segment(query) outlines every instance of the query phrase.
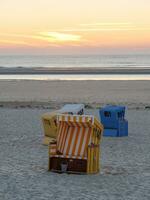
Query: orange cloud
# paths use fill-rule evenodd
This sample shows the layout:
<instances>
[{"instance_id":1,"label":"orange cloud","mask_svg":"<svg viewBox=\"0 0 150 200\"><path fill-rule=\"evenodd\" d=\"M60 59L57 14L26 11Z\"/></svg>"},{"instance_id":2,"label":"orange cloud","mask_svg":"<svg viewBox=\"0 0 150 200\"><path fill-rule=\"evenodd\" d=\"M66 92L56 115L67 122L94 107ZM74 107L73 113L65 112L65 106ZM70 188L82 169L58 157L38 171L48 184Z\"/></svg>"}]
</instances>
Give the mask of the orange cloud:
<instances>
[{"instance_id":1,"label":"orange cloud","mask_svg":"<svg viewBox=\"0 0 150 200\"><path fill-rule=\"evenodd\" d=\"M96 22L98 23L88 23L80 24L75 27L65 29L57 29L48 31L41 31L39 30L35 32L23 34L19 33L10 33L12 34L4 33L0 33L0 44L4 45L17 46L28 46L40 48L51 47L63 47L67 46L74 47L84 47L89 46L94 47L92 46L101 47L119 47L144 45L150 45L150 28L147 26L136 24L128 22L115 22L103 23Z\"/></svg>"}]
</instances>

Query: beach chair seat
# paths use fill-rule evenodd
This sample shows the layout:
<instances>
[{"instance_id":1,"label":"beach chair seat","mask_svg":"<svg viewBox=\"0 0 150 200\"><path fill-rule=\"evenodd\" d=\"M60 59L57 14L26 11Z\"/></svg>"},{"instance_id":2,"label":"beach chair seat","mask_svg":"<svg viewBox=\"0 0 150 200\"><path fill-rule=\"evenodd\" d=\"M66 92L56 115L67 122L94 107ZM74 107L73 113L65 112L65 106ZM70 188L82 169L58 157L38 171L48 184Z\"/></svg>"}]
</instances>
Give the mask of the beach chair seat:
<instances>
[{"instance_id":1,"label":"beach chair seat","mask_svg":"<svg viewBox=\"0 0 150 200\"><path fill-rule=\"evenodd\" d=\"M103 127L100 123L94 116L90 116L66 115L58 115L58 135L55 143L50 143L49 148L49 170L54 171L60 171L61 173L61 165L65 163L66 163L67 167L67 172L74 172L78 173L82 172L87 173L95 173L99 171L99 146Z\"/></svg>"}]
</instances>

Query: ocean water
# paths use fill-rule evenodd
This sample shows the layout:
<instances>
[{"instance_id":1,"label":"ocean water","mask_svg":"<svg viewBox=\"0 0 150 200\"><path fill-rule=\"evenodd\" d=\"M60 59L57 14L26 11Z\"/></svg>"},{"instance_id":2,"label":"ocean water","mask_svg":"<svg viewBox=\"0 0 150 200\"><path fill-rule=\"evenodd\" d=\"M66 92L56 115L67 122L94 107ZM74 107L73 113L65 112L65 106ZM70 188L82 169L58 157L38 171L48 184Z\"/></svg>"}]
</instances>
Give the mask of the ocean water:
<instances>
[{"instance_id":1,"label":"ocean water","mask_svg":"<svg viewBox=\"0 0 150 200\"><path fill-rule=\"evenodd\" d=\"M19 67L30 68L43 67L56 68L54 67L63 68L68 68L72 67L75 68L86 67L93 68L91 67L106 68L127 68L125 67L132 68L150 68L150 55L49 55L29 56L25 55L25 56L21 55L17 56L16 55L4 56L0 55L0 67L5 67L14 68ZM61 75L0 75L0 79L7 79L36 80L150 80L150 75L142 75L138 74L130 75L75 75L77 74L69 75L63 75L59 74Z\"/></svg>"},{"instance_id":2,"label":"ocean water","mask_svg":"<svg viewBox=\"0 0 150 200\"><path fill-rule=\"evenodd\" d=\"M0 67L28 67L26 68L35 67L60 67L64 68L73 67L150 67L150 55L53 55L27 56L28 55L22 56L23 55L17 56L1 56L0 54Z\"/></svg>"}]
</instances>

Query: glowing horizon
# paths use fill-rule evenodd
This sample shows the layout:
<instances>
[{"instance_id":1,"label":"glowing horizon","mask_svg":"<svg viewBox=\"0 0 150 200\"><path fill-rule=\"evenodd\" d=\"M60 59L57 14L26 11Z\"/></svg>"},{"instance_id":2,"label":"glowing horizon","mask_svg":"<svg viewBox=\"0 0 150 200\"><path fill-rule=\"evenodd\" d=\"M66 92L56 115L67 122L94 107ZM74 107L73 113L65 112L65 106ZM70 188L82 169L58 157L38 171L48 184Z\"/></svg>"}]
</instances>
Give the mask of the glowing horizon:
<instances>
[{"instance_id":1,"label":"glowing horizon","mask_svg":"<svg viewBox=\"0 0 150 200\"><path fill-rule=\"evenodd\" d=\"M133 49L143 51L150 51L150 11L149 13L150 4L150 0L132 0L132 2L128 0L115 0L105 0L105 2L101 2L98 0L82 0L82 2L78 0L62 0L61 2L57 0L13 0L14 1L6 0L0 0L0 25L0 53L10 53L43 52L50 53L54 52L56 53L79 52L84 50L86 52L92 52L94 48L95 53L116 49L119 51L129 50Z\"/></svg>"}]
</instances>

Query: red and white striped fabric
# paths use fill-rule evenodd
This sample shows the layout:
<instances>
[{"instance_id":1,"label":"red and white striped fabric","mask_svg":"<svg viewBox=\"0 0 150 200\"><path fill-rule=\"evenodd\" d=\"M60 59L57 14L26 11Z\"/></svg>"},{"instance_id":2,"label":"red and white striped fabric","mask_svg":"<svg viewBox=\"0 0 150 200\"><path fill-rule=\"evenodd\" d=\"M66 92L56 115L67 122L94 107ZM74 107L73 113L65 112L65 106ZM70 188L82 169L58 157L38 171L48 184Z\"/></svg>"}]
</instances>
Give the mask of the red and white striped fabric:
<instances>
[{"instance_id":1,"label":"red and white striped fabric","mask_svg":"<svg viewBox=\"0 0 150 200\"><path fill-rule=\"evenodd\" d=\"M86 157L76 156L63 155L59 155L55 154L57 155L52 155L51 157L64 158L78 159L82 159L86 160L87 159L87 155Z\"/></svg>"},{"instance_id":2,"label":"red and white striped fabric","mask_svg":"<svg viewBox=\"0 0 150 200\"><path fill-rule=\"evenodd\" d=\"M94 123L94 116L90 115L80 115L82 116L78 115L58 115L57 118L58 122L66 122L71 125L75 125L76 127L76 125L80 126L84 126L83 125L87 127L88 126L91 124L92 126Z\"/></svg>"},{"instance_id":3,"label":"red and white striped fabric","mask_svg":"<svg viewBox=\"0 0 150 200\"><path fill-rule=\"evenodd\" d=\"M86 152L88 144L90 143L92 127L76 126L71 126L67 123L63 122L61 122L59 126L59 131L57 141L57 150L65 156L65 155L68 156L82 157L83 158L87 157L87 152Z\"/></svg>"}]
</instances>

